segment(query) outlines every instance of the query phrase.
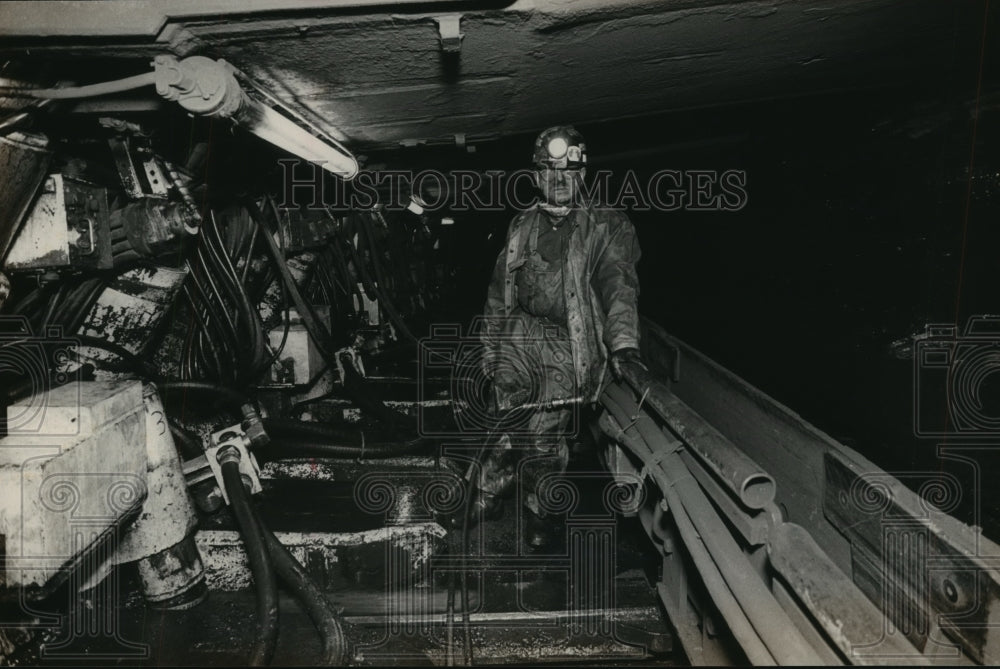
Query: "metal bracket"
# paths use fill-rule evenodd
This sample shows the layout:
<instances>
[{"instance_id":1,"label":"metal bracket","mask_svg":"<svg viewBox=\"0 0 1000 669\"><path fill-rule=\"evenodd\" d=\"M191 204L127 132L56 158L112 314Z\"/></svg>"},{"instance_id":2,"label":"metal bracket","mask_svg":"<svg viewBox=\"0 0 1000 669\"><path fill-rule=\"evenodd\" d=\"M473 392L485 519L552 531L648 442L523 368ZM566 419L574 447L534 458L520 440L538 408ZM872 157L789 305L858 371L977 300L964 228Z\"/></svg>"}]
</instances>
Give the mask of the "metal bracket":
<instances>
[{"instance_id":1,"label":"metal bracket","mask_svg":"<svg viewBox=\"0 0 1000 669\"><path fill-rule=\"evenodd\" d=\"M206 448L206 458L225 501L229 505L229 500L223 480L221 465L218 461L218 454L223 449L235 448L239 453L239 467L242 478L249 481L250 494L256 494L262 492L262 487L260 481L260 470L255 458L249 450L250 442L240 424L236 424L213 433L210 438L211 445Z\"/></svg>"},{"instance_id":2,"label":"metal bracket","mask_svg":"<svg viewBox=\"0 0 1000 669\"><path fill-rule=\"evenodd\" d=\"M127 138L119 138L115 137L108 140L122 186L128 196L133 199L138 199L145 196L129 152L129 143Z\"/></svg>"},{"instance_id":3,"label":"metal bracket","mask_svg":"<svg viewBox=\"0 0 1000 669\"><path fill-rule=\"evenodd\" d=\"M363 361L356 347L349 346L341 349L335 352L335 359L340 382L342 385L346 379L346 374L341 357L346 356L349 360L352 366L360 376L365 377L366 373L364 368Z\"/></svg>"}]
</instances>

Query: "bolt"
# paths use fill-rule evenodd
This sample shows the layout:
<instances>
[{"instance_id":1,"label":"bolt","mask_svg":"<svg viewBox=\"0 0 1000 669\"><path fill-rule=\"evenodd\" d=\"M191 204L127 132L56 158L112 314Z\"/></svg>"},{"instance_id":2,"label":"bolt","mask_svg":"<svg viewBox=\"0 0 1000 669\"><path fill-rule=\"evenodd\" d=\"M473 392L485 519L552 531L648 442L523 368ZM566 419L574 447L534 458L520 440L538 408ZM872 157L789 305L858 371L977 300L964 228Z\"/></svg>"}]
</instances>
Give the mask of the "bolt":
<instances>
[{"instance_id":1,"label":"bolt","mask_svg":"<svg viewBox=\"0 0 1000 669\"><path fill-rule=\"evenodd\" d=\"M951 580L946 578L943 583L943 587L944 593L949 602L953 604L958 601L958 591L955 585Z\"/></svg>"}]
</instances>

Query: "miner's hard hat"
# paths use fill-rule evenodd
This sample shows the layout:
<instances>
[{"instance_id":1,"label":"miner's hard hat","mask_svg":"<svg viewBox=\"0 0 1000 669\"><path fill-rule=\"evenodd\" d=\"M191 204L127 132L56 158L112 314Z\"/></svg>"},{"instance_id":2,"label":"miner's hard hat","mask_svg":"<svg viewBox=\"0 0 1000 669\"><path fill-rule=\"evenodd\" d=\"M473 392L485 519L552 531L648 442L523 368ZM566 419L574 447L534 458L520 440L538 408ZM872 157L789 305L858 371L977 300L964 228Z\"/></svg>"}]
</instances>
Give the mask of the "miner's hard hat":
<instances>
[{"instance_id":1,"label":"miner's hard hat","mask_svg":"<svg viewBox=\"0 0 1000 669\"><path fill-rule=\"evenodd\" d=\"M541 133L535 141L533 162L539 166L561 169L578 169L586 166L586 148L582 135L572 126L564 125L550 127Z\"/></svg>"}]
</instances>

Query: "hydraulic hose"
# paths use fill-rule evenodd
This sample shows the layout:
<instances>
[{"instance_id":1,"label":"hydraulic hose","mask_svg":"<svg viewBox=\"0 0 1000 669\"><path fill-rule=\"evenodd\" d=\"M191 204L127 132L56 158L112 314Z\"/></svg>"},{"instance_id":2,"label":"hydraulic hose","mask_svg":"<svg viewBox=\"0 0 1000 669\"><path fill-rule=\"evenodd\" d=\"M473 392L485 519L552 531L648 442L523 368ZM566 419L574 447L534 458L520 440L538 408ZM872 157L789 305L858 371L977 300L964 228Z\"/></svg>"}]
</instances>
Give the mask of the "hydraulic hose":
<instances>
[{"instance_id":1,"label":"hydraulic hose","mask_svg":"<svg viewBox=\"0 0 1000 669\"><path fill-rule=\"evenodd\" d=\"M461 548L461 582L463 641L463 661L465 666L473 666L473 656L471 638L471 627L468 584L467 579L467 560L469 549L470 518L472 514L472 503L481 474L480 470L486 456L495 445L491 445L496 435L501 431L505 424L512 416L510 411L496 417L493 425L469 466L467 477L469 481L465 502L463 506ZM448 631L448 657L451 662L451 641L453 637L453 621L454 579L450 577L448 599L449 608Z\"/></svg>"},{"instance_id":2,"label":"hydraulic hose","mask_svg":"<svg viewBox=\"0 0 1000 669\"><path fill-rule=\"evenodd\" d=\"M221 314L219 321L224 327L223 334L225 341L236 343L241 341L234 320L229 312L224 299L209 269L206 256L201 247L196 249L196 256L204 273L204 279L207 285L202 288L202 293L208 298L214 298L214 301L206 298L206 305L209 309L211 315ZM196 274L191 272L192 279L197 287L201 287ZM237 356L242 358L242 351L236 350Z\"/></svg>"},{"instance_id":3,"label":"hydraulic hose","mask_svg":"<svg viewBox=\"0 0 1000 669\"><path fill-rule=\"evenodd\" d=\"M265 370L267 355L264 346L264 335L260 319L251 302L226 250L225 245L220 235L214 212L210 211L210 223L203 237L209 258L218 274L218 278L234 303L238 314L249 331L250 341L248 346L251 358L248 362L252 370L251 376L255 377Z\"/></svg>"},{"instance_id":4,"label":"hydraulic hose","mask_svg":"<svg viewBox=\"0 0 1000 669\"><path fill-rule=\"evenodd\" d=\"M272 439L272 445L262 453L262 457L294 456L306 453L325 457L344 458L385 458L411 454L425 450L428 444L425 439L419 438L403 441L386 437L386 432L380 432L378 440L368 444L365 432L356 430L348 431L322 424L290 419L264 419L263 424L265 430Z\"/></svg>"},{"instance_id":5,"label":"hydraulic hose","mask_svg":"<svg viewBox=\"0 0 1000 669\"><path fill-rule=\"evenodd\" d=\"M387 281L381 265L381 261L379 257L379 250L376 245L374 233L371 227L371 221L362 218L359 223L361 230L359 236L359 243L363 243L368 250L375 276L373 286L382 306L390 320L403 337L416 344L418 340L408 328L389 297ZM363 253L359 250L358 254L360 263L364 263Z\"/></svg>"},{"instance_id":6,"label":"hydraulic hose","mask_svg":"<svg viewBox=\"0 0 1000 669\"><path fill-rule=\"evenodd\" d=\"M348 297L356 298L358 305L362 304L361 296L356 279L351 273L341 247L342 242L340 238L341 230L339 224L331 241L326 247L332 259L336 271L339 275ZM348 308L352 309L353 314L357 316L357 309L354 309L353 298L347 301ZM328 217L336 223L337 219L327 207Z\"/></svg>"},{"instance_id":7,"label":"hydraulic hose","mask_svg":"<svg viewBox=\"0 0 1000 669\"><path fill-rule=\"evenodd\" d=\"M209 382L195 381L166 381L157 384L159 390L164 393L168 393L172 391L190 391L214 394L225 400L237 408L250 401L244 394L225 386Z\"/></svg>"},{"instance_id":8,"label":"hydraulic hose","mask_svg":"<svg viewBox=\"0 0 1000 669\"><path fill-rule=\"evenodd\" d=\"M321 590L310 577L298 561L267 527L263 523L259 515L255 514L257 522L276 572L300 602L321 635L323 653L322 664L326 666L342 666L346 661L346 639L339 619Z\"/></svg>"},{"instance_id":9,"label":"hydraulic hose","mask_svg":"<svg viewBox=\"0 0 1000 669\"><path fill-rule=\"evenodd\" d=\"M172 419L168 418L167 421L168 427L176 445L185 460L193 459L206 453L199 437L184 428Z\"/></svg>"},{"instance_id":10,"label":"hydraulic hose","mask_svg":"<svg viewBox=\"0 0 1000 669\"><path fill-rule=\"evenodd\" d=\"M143 378L154 381L162 377L151 365L122 346L98 337L76 334L73 339L78 340L80 344L87 347L100 349L113 354L120 358L122 363L133 372Z\"/></svg>"},{"instance_id":11,"label":"hydraulic hose","mask_svg":"<svg viewBox=\"0 0 1000 669\"><path fill-rule=\"evenodd\" d=\"M256 517L240 473L238 459L225 459L224 455L220 460L224 486L234 515L242 535L256 589L258 628L249 662L251 666L263 666L269 663L273 655L278 635L278 593L276 576L269 549Z\"/></svg>"},{"instance_id":12,"label":"hydraulic hose","mask_svg":"<svg viewBox=\"0 0 1000 669\"><path fill-rule=\"evenodd\" d=\"M324 360L333 368L338 367L336 353L330 349L331 336L315 313L311 305L306 302L292 276L276 242L264 223L262 214L253 201L246 201L245 206L254 222L259 226L267 247L275 261L281 280L283 280L309 334ZM388 408L379 399L368 392L364 381L350 365L343 365L346 375L344 387L361 409L381 419L392 423L406 425L413 422L401 414Z\"/></svg>"},{"instance_id":13,"label":"hydraulic hose","mask_svg":"<svg viewBox=\"0 0 1000 669\"><path fill-rule=\"evenodd\" d=\"M354 266L364 294L369 300L376 301L379 297L372 279L367 270L360 247L363 242L362 233L356 220L357 215L347 217L345 230L347 237L345 247L348 251L348 259ZM357 246L351 241L352 231L357 235Z\"/></svg>"},{"instance_id":14,"label":"hydraulic hose","mask_svg":"<svg viewBox=\"0 0 1000 669\"><path fill-rule=\"evenodd\" d=\"M385 459L415 454L426 450L427 442L422 439L416 439L400 445L379 443L354 446L315 441L272 439L272 444L255 452L263 459L270 460L294 457L317 457L355 459Z\"/></svg>"},{"instance_id":15,"label":"hydraulic hose","mask_svg":"<svg viewBox=\"0 0 1000 669\"><path fill-rule=\"evenodd\" d=\"M156 83L155 71L116 80L89 85L73 87L42 89L36 89L24 87L5 87L0 90L0 96L21 97L28 97L42 99L74 99L101 96L135 89Z\"/></svg>"}]
</instances>

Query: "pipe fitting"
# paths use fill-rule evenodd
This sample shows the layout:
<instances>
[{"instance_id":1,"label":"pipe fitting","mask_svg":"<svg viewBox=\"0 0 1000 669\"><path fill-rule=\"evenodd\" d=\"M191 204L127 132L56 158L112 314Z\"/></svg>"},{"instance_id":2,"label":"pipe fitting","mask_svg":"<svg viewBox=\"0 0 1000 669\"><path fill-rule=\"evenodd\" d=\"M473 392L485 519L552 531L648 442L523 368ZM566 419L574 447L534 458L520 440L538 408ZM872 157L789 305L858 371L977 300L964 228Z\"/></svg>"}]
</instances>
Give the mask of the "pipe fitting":
<instances>
[{"instance_id":1,"label":"pipe fitting","mask_svg":"<svg viewBox=\"0 0 1000 669\"><path fill-rule=\"evenodd\" d=\"M270 438L264 428L260 414L252 404L247 403L241 406L241 411L243 416L243 420L241 426L251 446L256 447L266 447L270 442Z\"/></svg>"},{"instance_id":2,"label":"pipe fitting","mask_svg":"<svg viewBox=\"0 0 1000 669\"><path fill-rule=\"evenodd\" d=\"M242 458L240 451L235 445L228 445L220 448L215 456L220 466L230 463L239 464Z\"/></svg>"},{"instance_id":3,"label":"pipe fitting","mask_svg":"<svg viewBox=\"0 0 1000 669\"><path fill-rule=\"evenodd\" d=\"M221 118L231 118L240 108L243 102L244 94L231 67L223 60L215 61L204 56L192 56L179 61L175 57L162 55L156 57L153 62L157 93L169 100L177 102L186 110L194 113Z\"/></svg>"}]
</instances>

